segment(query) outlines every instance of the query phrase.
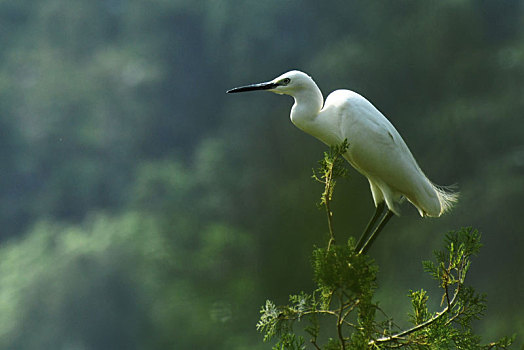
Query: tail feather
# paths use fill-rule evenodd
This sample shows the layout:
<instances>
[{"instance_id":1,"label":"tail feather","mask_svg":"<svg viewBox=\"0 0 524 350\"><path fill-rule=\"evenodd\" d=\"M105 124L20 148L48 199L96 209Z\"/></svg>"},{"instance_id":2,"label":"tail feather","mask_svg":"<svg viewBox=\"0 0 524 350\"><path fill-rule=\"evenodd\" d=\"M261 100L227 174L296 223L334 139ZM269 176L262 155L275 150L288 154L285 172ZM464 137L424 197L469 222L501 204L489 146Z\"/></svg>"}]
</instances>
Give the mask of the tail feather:
<instances>
[{"instance_id":1,"label":"tail feather","mask_svg":"<svg viewBox=\"0 0 524 350\"><path fill-rule=\"evenodd\" d=\"M440 216L451 209L458 200L460 192L456 191L457 185L447 186L440 186L432 184L438 196L441 208L440 212L438 216Z\"/></svg>"}]
</instances>

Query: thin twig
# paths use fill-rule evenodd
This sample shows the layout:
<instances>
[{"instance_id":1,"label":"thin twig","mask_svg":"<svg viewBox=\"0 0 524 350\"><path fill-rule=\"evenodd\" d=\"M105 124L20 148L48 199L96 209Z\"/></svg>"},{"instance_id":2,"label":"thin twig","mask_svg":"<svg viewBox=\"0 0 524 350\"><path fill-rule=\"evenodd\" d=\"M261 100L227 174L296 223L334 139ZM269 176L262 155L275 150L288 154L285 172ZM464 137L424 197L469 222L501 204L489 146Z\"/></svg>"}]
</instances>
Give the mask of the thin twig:
<instances>
[{"instance_id":1,"label":"thin twig","mask_svg":"<svg viewBox=\"0 0 524 350\"><path fill-rule=\"evenodd\" d=\"M331 245L335 243L335 239L334 234L332 218L333 216L332 212L330 208L331 192L332 192L333 170L336 158L335 158L333 162L329 165L327 174L326 175L325 186L324 197L324 201L328 222L328 226L330 237L328 244L327 250L330 250Z\"/></svg>"},{"instance_id":2,"label":"thin twig","mask_svg":"<svg viewBox=\"0 0 524 350\"><path fill-rule=\"evenodd\" d=\"M341 349L343 350L347 349L345 347L345 342L344 338L342 334L342 325L344 321L342 317L342 313L344 310L344 305L342 296L342 292L339 296L339 300L340 306L338 313L337 328L338 336L341 342Z\"/></svg>"},{"instance_id":3,"label":"thin twig","mask_svg":"<svg viewBox=\"0 0 524 350\"><path fill-rule=\"evenodd\" d=\"M312 339L311 342L316 349L321 350L321 348L317 345L316 340Z\"/></svg>"},{"instance_id":4,"label":"thin twig","mask_svg":"<svg viewBox=\"0 0 524 350\"><path fill-rule=\"evenodd\" d=\"M337 318L338 321L338 313L334 311L328 310L311 310L313 311L308 311L301 313L300 317L307 316L314 314L323 314L333 316ZM349 326L356 329L357 327L356 325L343 319L342 322L348 326ZM288 317L285 319L290 320L296 320L300 318L298 317Z\"/></svg>"},{"instance_id":5,"label":"thin twig","mask_svg":"<svg viewBox=\"0 0 524 350\"><path fill-rule=\"evenodd\" d=\"M446 280L445 282L448 286L452 278L453 277L451 268L452 264L452 256L450 255L449 267L445 270L445 275ZM448 288L444 288L445 290L445 295L448 308L450 308L450 303L451 303L449 295L449 290Z\"/></svg>"},{"instance_id":6,"label":"thin twig","mask_svg":"<svg viewBox=\"0 0 524 350\"><path fill-rule=\"evenodd\" d=\"M447 307L450 308L451 300L450 302L449 290L448 288L444 288L445 290L445 296L447 304ZM451 271L447 271L449 270L445 271L446 275L447 283L449 283L451 274Z\"/></svg>"},{"instance_id":7,"label":"thin twig","mask_svg":"<svg viewBox=\"0 0 524 350\"><path fill-rule=\"evenodd\" d=\"M448 326L451 323L456 319L462 315L464 311L462 310L460 311L456 314L449 318L444 325L444 326Z\"/></svg>"},{"instance_id":8,"label":"thin twig","mask_svg":"<svg viewBox=\"0 0 524 350\"><path fill-rule=\"evenodd\" d=\"M445 314L449 311L456 301L460 290L460 283L456 289L453 297L449 304L440 312L430 319L420 324L409 329L396 334L391 336L379 338L375 340L371 340L368 345L373 345L377 343L383 343L396 340L399 340L412 333L429 326L430 325L439 319Z\"/></svg>"},{"instance_id":9,"label":"thin twig","mask_svg":"<svg viewBox=\"0 0 524 350\"><path fill-rule=\"evenodd\" d=\"M345 320L354 309L359 305L360 301L361 300L358 300L352 304L347 310L342 318L342 320L346 321Z\"/></svg>"},{"instance_id":10,"label":"thin twig","mask_svg":"<svg viewBox=\"0 0 524 350\"><path fill-rule=\"evenodd\" d=\"M337 317L338 317L338 314L336 312L329 310L311 310L313 311L308 311L301 313L301 317L303 316L307 316L313 314L324 314L331 315Z\"/></svg>"}]
</instances>

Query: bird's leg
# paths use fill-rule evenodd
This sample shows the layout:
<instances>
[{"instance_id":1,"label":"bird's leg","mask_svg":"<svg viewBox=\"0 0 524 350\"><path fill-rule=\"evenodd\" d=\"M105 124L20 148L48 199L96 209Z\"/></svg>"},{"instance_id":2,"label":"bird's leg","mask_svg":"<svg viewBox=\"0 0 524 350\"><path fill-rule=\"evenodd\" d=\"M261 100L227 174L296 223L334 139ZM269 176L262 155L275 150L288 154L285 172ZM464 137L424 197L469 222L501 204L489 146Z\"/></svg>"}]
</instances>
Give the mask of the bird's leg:
<instances>
[{"instance_id":1,"label":"bird's leg","mask_svg":"<svg viewBox=\"0 0 524 350\"><path fill-rule=\"evenodd\" d=\"M368 223L366 228L364 232L361 236L355 248L355 251L358 252L362 247L369 234L371 233L374 226L379 217L381 216L385 207L385 202L381 202L377 204L376 210L373 216Z\"/></svg>"},{"instance_id":2,"label":"bird's leg","mask_svg":"<svg viewBox=\"0 0 524 350\"><path fill-rule=\"evenodd\" d=\"M366 253L378 235L384 227L394 214L391 210L388 209L386 213L373 233L363 246L358 253L362 254Z\"/></svg>"}]
</instances>

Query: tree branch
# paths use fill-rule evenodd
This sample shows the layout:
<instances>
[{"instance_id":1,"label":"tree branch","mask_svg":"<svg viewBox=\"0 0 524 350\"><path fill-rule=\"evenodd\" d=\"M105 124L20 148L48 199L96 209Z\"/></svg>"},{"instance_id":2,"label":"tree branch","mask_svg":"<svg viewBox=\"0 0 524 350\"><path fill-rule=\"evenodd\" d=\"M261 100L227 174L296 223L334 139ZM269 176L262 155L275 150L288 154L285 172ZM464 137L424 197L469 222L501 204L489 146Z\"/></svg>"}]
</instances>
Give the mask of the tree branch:
<instances>
[{"instance_id":1,"label":"tree branch","mask_svg":"<svg viewBox=\"0 0 524 350\"><path fill-rule=\"evenodd\" d=\"M379 343L384 343L396 340L400 340L406 336L417 331L427 327L439 319L450 310L455 303L457 299L460 289L461 284L459 284L456 289L452 299L448 305L440 312L433 317L422 323L409 329L393 335L376 339L369 342L369 345L373 345Z\"/></svg>"},{"instance_id":2,"label":"tree branch","mask_svg":"<svg viewBox=\"0 0 524 350\"><path fill-rule=\"evenodd\" d=\"M330 235L330 237L327 248L329 252L331 245L335 243L335 239L334 234L332 218L333 216L330 206L331 195L332 191L333 179L333 170L335 163L336 157L329 166L325 181L324 202L328 223L328 228Z\"/></svg>"}]
</instances>

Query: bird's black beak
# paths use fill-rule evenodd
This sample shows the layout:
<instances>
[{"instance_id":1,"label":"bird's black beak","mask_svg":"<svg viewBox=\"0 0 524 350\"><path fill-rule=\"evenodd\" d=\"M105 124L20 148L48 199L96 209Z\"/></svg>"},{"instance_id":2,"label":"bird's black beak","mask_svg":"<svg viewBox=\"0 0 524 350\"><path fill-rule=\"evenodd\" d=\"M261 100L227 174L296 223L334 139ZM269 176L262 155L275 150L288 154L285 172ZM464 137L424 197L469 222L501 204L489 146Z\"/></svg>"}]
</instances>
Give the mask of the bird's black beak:
<instances>
[{"instance_id":1,"label":"bird's black beak","mask_svg":"<svg viewBox=\"0 0 524 350\"><path fill-rule=\"evenodd\" d=\"M250 91L261 90L267 90L272 89L278 86L278 84L273 82L263 82L265 83L260 83L234 88L227 91L225 92L228 93L234 93Z\"/></svg>"}]
</instances>

